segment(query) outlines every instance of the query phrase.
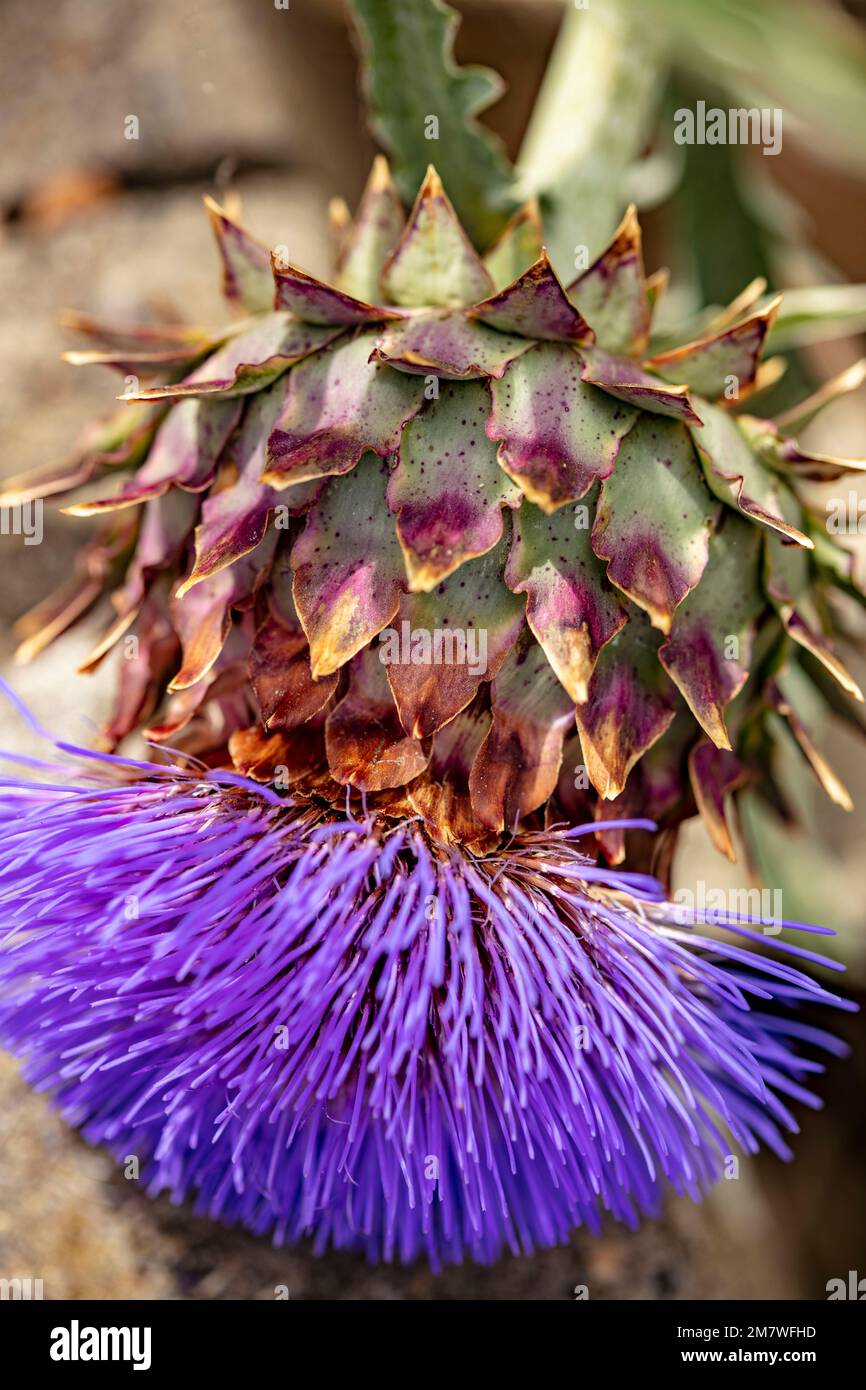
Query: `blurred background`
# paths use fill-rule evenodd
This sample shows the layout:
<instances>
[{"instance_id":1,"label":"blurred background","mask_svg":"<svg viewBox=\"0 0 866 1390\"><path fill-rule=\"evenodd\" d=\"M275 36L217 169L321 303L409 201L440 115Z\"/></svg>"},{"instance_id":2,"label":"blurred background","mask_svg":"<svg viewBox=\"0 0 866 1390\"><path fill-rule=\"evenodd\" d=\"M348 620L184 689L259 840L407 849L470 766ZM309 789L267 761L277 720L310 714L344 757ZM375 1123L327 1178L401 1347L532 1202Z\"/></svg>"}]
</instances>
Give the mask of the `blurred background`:
<instances>
[{"instance_id":1,"label":"blurred background","mask_svg":"<svg viewBox=\"0 0 866 1390\"><path fill-rule=\"evenodd\" d=\"M106 320L220 321L217 266L200 195L241 196L246 224L266 243L286 245L293 262L327 276L331 257L327 205L334 194L355 205L375 147L365 131L350 24L339 0L158 0L120 8L104 0L54 0L49 15L28 0L2 0L0 57L4 157L0 171L0 440L4 478L64 457L89 417L110 409L118 387L108 372L79 373L59 359L76 342L60 327L61 310L72 307ZM635 32L635 49L619 73L623 119L609 145L610 122L600 117L602 157L579 166L593 236L606 236L630 196L640 202L648 270L668 264L679 287L665 312L685 322L708 303L724 304L759 273L779 288L866 282L866 39L861 6L752 0L607 0L576 16L558 0L459 0L458 60L488 64L504 77L508 90L483 118L516 159L564 14L586 26L584 61L592 52L588 15ZM612 1228L597 1242L577 1233L568 1248L482 1270L466 1266L434 1280L425 1269L370 1268L352 1258L283 1251L147 1198L57 1120L44 1099L25 1088L12 1061L0 1057L0 1276L43 1278L46 1298L273 1298L278 1283L299 1298L568 1298L584 1283L593 1298L822 1298L828 1279L866 1272L866 1037L857 1017L839 1022L855 1049L818 1083L826 1111L804 1114L793 1166L768 1158L745 1164L700 1207L672 1201L663 1222L632 1233ZM792 837L770 822L759 827L766 880L784 887L786 912L837 926L851 994L866 1004L866 759L854 732L827 731L824 743L859 805L849 816L798 785L809 830ZM73 675L104 623L96 612L28 668L12 667L12 621L64 577L88 527L46 506L42 546L2 536L0 668L36 713L60 733L84 742L105 715L113 674L110 661L93 677ZM710 105L768 105L784 111L784 146L777 158L732 146L675 147L671 112L700 98ZM864 297L839 290L839 322L828 342L799 325L788 375L761 406L765 413L863 356ZM813 449L863 457L866 398L863 388L830 406L808 437ZM747 882L745 867L722 861L697 827L682 839L676 882L727 886ZM23 748L21 724L1 709L0 747ZM129 116L138 117L138 139L125 139Z\"/></svg>"}]
</instances>

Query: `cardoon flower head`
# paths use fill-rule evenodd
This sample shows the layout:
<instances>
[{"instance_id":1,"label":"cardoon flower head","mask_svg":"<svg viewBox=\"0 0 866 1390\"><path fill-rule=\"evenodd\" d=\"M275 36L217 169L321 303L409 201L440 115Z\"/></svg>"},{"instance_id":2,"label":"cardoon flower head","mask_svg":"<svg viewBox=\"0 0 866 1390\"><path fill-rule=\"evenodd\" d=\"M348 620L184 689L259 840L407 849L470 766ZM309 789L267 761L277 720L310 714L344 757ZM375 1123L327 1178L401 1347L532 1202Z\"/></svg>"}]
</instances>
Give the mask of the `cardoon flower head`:
<instances>
[{"instance_id":1,"label":"cardoon flower head","mask_svg":"<svg viewBox=\"0 0 866 1390\"><path fill-rule=\"evenodd\" d=\"M88 769L71 785L66 767L41 765L42 782L3 779L0 803L0 1040L20 1057L34 1086L51 1091L66 1118L125 1161L136 1155L149 1190L194 1197L199 1210L285 1242L304 1237L379 1259L481 1260L562 1242L578 1224L597 1231L604 1213L629 1224L658 1211L665 1185L695 1198L720 1175L733 1145L751 1153L761 1142L787 1158L786 1132L798 1128L789 1103L818 1104L809 1089L814 1049L843 1051L830 1035L795 1018L800 1002L843 1003L784 959L818 955L773 938L771 958L747 948L761 937L737 919L722 918L720 933L671 906L653 878L598 865L586 849L594 824L525 831L477 855L433 839L421 818L395 820L362 808L293 803L232 773L193 773L70 749Z\"/></svg>"},{"instance_id":2,"label":"cardoon flower head","mask_svg":"<svg viewBox=\"0 0 866 1390\"><path fill-rule=\"evenodd\" d=\"M537 203L519 205L505 165L475 121L490 78L456 68L448 6L357 4L369 97L383 138L409 130L396 65L423 34L442 100L442 158L474 245L433 167L422 180L377 158L355 218L338 211L339 248L332 278L323 281L252 237L231 210L207 200L232 321L211 328L119 327L72 316L94 347L69 358L114 368L126 379L120 416L92 432L68 465L12 482L0 503L67 495L66 512L100 519L73 576L21 622L21 659L30 659L109 590L114 612L84 667L93 671L124 638L119 696L96 753L72 750L79 770L4 781L0 798L0 1036L87 1137L140 1160L149 1185L276 1239L363 1251L372 1258L487 1259L564 1240L575 1226L657 1212L666 1187L696 1197L720 1175L733 1148L787 1153L793 1102L812 1104L813 1051L840 1046L796 1012L801 1003L843 1004L790 961L821 958L733 917L675 910L664 890L679 824L699 812L719 849L733 857L730 805L749 784L789 811L775 762L779 744L792 743L836 802L851 801L813 742L808 713L817 703L844 714L862 695L844 663L845 602L866 602L849 553L827 534L809 486L866 466L810 452L795 436L823 405L864 379L855 368L776 419L752 412L780 365L763 359L780 303L760 281L674 339L660 336L657 308L667 277L646 272L635 208L574 277L553 268ZM129 763L114 752L137 730L175 761Z\"/></svg>"}]
</instances>

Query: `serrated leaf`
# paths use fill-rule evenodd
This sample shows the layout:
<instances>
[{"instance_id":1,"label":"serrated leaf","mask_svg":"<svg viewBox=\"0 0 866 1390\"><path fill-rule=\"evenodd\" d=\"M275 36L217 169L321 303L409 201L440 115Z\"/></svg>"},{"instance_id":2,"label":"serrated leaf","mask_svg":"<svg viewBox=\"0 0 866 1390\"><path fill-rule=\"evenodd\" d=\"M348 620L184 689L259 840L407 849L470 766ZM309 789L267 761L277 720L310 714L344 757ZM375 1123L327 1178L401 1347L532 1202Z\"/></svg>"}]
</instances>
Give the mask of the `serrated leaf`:
<instances>
[{"instance_id":1,"label":"serrated leaf","mask_svg":"<svg viewBox=\"0 0 866 1390\"><path fill-rule=\"evenodd\" d=\"M597 555L608 562L608 578L649 614L652 624L667 634L676 608L699 581L707 561L710 536L719 508L706 487L688 430L682 422L642 415L623 440L613 472L602 484L591 541Z\"/></svg>"},{"instance_id":2,"label":"serrated leaf","mask_svg":"<svg viewBox=\"0 0 866 1390\"><path fill-rule=\"evenodd\" d=\"M351 0L360 35L365 87L374 132L392 158L397 184L404 202L410 202L423 179L429 160L428 117L435 117L438 123L436 147L441 171L459 214L477 246L487 246L501 228L510 210L510 168L498 142L477 123L476 117L502 93L500 78L483 67L458 67L452 54L459 18L456 12L440 0Z\"/></svg>"},{"instance_id":3,"label":"serrated leaf","mask_svg":"<svg viewBox=\"0 0 866 1390\"><path fill-rule=\"evenodd\" d=\"M787 0L783 7L777 0L726 0L725 6L706 6L702 0L650 0L642 7L647 21L677 58L693 69L700 84L725 82L736 99L731 105L783 106L798 130L799 139L812 141L825 159L839 160L843 166L866 160L866 41L855 17L840 9L827 14L807 0Z\"/></svg>"},{"instance_id":4,"label":"serrated leaf","mask_svg":"<svg viewBox=\"0 0 866 1390\"><path fill-rule=\"evenodd\" d=\"M391 622L397 611L405 581L403 560L386 499L388 464L369 453L348 476L333 479L309 512L305 529L292 548L293 596L310 645L312 671L316 679L335 672Z\"/></svg>"},{"instance_id":5,"label":"serrated leaf","mask_svg":"<svg viewBox=\"0 0 866 1390\"><path fill-rule=\"evenodd\" d=\"M407 425L400 440L398 465L390 480L388 504L397 515L398 536L404 553L410 591L429 592L469 559L485 553L497 544L503 532L502 506L516 506L521 494L498 467L495 445L488 440L484 428L489 410L489 398L486 388L478 382L444 386L438 399Z\"/></svg>"},{"instance_id":6,"label":"serrated leaf","mask_svg":"<svg viewBox=\"0 0 866 1390\"><path fill-rule=\"evenodd\" d=\"M505 587L504 576L507 542L504 537L497 547L480 557L469 561L429 593L404 595L393 631L380 641L380 658L387 661L387 675L405 730L416 738L428 737L446 724L471 702L481 682L493 680L523 627L523 604Z\"/></svg>"},{"instance_id":7,"label":"serrated leaf","mask_svg":"<svg viewBox=\"0 0 866 1390\"><path fill-rule=\"evenodd\" d=\"M761 532L729 513L712 540L708 564L696 589L682 603L673 618L670 634L659 653L660 661L685 698L700 724L718 748L731 748L724 716L725 708L744 685L748 676L754 624L764 605L759 572Z\"/></svg>"},{"instance_id":8,"label":"serrated leaf","mask_svg":"<svg viewBox=\"0 0 866 1390\"><path fill-rule=\"evenodd\" d=\"M579 249L594 258L610 239L628 201L627 184L655 122L656 101L661 85L660 44L637 6L605 5L567 6L518 158L519 185L523 195L537 195L545 211L545 240L554 265L563 276L571 276L578 267L574 253Z\"/></svg>"},{"instance_id":9,"label":"serrated leaf","mask_svg":"<svg viewBox=\"0 0 866 1390\"><path fill-rule=\"evenodd\" d=\"M540 344L512 364L501 380L491 383L492 408L486 429L489 437L499 443L498 462L532 502L549 512L583 496L597 479L611 474L622 439L635 420L637 413L581 380L581 358L568 347Z\"/></svg>"},{"instance_id":10,"label":"serrated leaf","mask_svg":"<svg viewBox=\"0 0 866 1390\"><path fill-rule=\"evenodd\" d=\"M575 703L586 701L589 680L602 647L615 636L628 618L606 578L605 568L592 550L589 525L578 527L577 519L567 508L547 515L526 501L514 517L515 533L506 572L507 584L515 593L527 593L526 619L564 688Z\"/></svg>"}]
</instances>

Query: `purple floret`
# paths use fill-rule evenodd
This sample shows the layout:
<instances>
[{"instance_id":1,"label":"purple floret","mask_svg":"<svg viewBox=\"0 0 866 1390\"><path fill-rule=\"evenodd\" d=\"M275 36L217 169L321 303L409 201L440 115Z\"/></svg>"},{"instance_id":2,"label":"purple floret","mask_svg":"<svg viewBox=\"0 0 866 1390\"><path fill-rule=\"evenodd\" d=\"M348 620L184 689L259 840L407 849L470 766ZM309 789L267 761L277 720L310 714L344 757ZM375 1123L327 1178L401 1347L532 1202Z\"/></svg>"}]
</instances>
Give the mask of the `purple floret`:
<instances>
[{"instance_id":1,"label":"purple floret","mask_svg":"<svg viewBox=\"0 0 866 1390\"><path fill-rule=\"evenodd\" d=\"M400 824L292 803L225 773L201 776L79 752L75 781L55 767L51 782L0 780L0 1040L91 1142L105 1143L122 1162L137 1154L149 1190L194 1197L197 1209L274 1238L364 1252L370 1259L493 1260L505 1249L524 1252L563 1241L581 1223L596 1231L605 1212L632 1226L641 1214L657 1215L666 1184L695 1198L721 1175L733 1147L752 1152L762 1143L788 1158L785 1132L797 1131L789 1102L817 1105L807 1082L822 1067L799 1049L845 1050L829 1035L795 1019L800 1002L845 1003L782 960L736 944L749 930L734 919L712 937L674 911L653 879L599 867L578 845L593 828L518 834L503 850L478 858L433 843L420 821ZM767 942L776 953L791 949L776 936Z\"/></svg>"}]
</instances>

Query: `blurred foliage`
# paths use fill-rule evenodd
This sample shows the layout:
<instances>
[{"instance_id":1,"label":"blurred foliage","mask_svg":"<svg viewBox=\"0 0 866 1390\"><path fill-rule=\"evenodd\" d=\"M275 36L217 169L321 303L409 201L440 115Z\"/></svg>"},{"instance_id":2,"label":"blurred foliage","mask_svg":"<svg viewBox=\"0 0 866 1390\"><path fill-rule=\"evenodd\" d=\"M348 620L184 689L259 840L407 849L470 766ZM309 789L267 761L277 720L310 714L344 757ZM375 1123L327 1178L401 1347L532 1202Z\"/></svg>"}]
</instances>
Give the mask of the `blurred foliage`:
<instances>
[{"instance_id":1,"label":"blurred foliage","mask_svg":"<svg viewBox=\"0 0 866 1390\"><path fill-rule=\"evenodd\" d=\"M400 194L410 202L432 155L449 194L478 248L488 245L518 201L535 195L543 208L547 249L563 280L571 280L580 256L599 254L631 199L643 208L665 204L675 268L675 289L663 310L662 329L680 328L709 306L726 305L757 274L776 285L794 247L819 282L828 279L828 269L815 255L803 257L808 220L774 182L769 162L736 144L678 146L673 142L674 112L702 100L710 107L781 108L784 128L832 162L866 172L866 34L832 0L816 5L807 0L621 0L564 9L560 30L514 171L496 139L476 119L502 93L501 81L489 68L458 66L452 53L460 16L442 0L350 0L361 45L363 80L374 132L391 157ZM866 328L866 286L806 288L789 298L776 324L770 349L786 350ZM805 384L804 366L794 363L781 398ZM439 123L430 139L430 119Z\"/></svg>"},{"instance_id":2,"label":"blurred foliage","mask_svg":"<svg viewBox=\"0 0 866 1390\"><path fill-rule=\"evenodd\" d=\"M711 85L724 87L737 104L781 107L800 141L814 144L819 154L852 169L866 170L866 36L861 26L831 0L686 0L622 0L624 11L650 19L660 32L665 53L673 56L678 68Z\"/></svg>"},{"instance_id":3,"label":"blurred foliage","mask_svg":"<svg viewBox=\"0 0 866 1390\"><path fill-rule=\"evenodd\" d=\"M459 15L441 0L353 0L352 7L360 39L364 83L373 131L392 160L395 181L403 201L410 204L422 183L428 163L434 162L462 222L478 246L483 247L493 241L513 207L512 172L504 152L495 137L478 124L476 117L502 94L501 78L485 67L458 67L452 53ZM438 122L431 139L429 123Z\"/></svg>"},{"instance_id":4,"label":"blurred foliage","mask_svg":"<svg viewBox=\"0 0 866 1390\"><path fill-rule=\"evenodd\" d=\"M644 146L663 87L661 62L656 43L644 21L615 3L604 3L584 12L567 12L527 130L518 165L518 186L522 197L537 196L544 214L545 236L551 260L566 281L574 277L576 247L586 247L591 260L603 249L631 196L632 170ZM664 181L669 168L663 162L650 167L650 174ZM650 196L649 180L644 177L644 193Z\"/></svg>"},{"instance_id":5,"label":"blurred foliage","mask_svg":"<svg viewBox=\"0 0 866 1390\"><path fill-rule=\"evenodd\" d=\"M802 255L808 241L808 218L773 181L771 161L737 145L674 145L674 112L703 98L709 106L781 106L784 127L832 162L866 171L866 37L858 24L833 5L779 0L610 0L584 10L568 7L517 165L520 191L540 194L548 216L552 259L569 276L573 243L585 241L593 255L603 248L630 198L644 208L664 202L675 267L675 290L664 310L663 324L671 329L693 319L704 307L727 304L757 274L777 284L794 248L819 282L833 273L815 254ZM866 286L839 286L790 292L771 341L771 350L786 350L866 328ZM803 385L805 371L795 362L785 383L787 393Z\"/></svg>"}]
</instances>

